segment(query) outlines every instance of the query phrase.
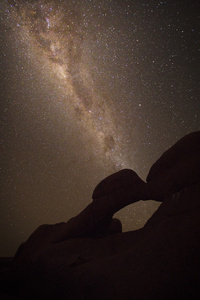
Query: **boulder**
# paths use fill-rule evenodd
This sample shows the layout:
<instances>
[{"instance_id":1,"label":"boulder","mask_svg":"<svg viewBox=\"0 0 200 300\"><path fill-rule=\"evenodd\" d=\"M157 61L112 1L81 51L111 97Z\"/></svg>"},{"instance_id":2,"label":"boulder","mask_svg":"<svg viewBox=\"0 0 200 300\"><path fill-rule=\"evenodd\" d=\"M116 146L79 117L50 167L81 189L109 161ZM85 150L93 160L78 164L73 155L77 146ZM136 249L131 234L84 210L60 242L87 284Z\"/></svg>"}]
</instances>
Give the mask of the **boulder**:
<instances>
[{"instance_id":1,"label":"boulder","mask_svg":"<svg viewBox=\"0 0 200 300\"><path fill-rule=\"evenodd\" d=\"M163 154L152 166L147 177L147 183L149 191L152 196L152 199L161 201L160 200L175 192L179 191L185 187L197 182L199 182L200 178L200 131L198 131L187 135L180 140Z\"/></svg>"}]
</instances>

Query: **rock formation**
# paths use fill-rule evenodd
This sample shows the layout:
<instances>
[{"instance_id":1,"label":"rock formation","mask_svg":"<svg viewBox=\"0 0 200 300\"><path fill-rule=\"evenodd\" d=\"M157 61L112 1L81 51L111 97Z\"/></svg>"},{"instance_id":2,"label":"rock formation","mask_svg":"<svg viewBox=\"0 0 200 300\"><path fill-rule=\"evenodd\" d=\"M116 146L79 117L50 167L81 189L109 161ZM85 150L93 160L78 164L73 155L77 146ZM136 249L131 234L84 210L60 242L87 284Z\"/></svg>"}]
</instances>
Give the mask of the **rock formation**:
<instances>
[{"instance_id":1,"label":"rock formation","mask_svg":"<svg viewBox=\"0 0 200 300\"><path fill-rule=\"evenodd\" d=\"M4 278L15 295L25 299L158 299L200 299L200 141L200 132L195 132L184 137L162 155L152 167L147 177L147 183L143 182L133 170L123 170L112 175L100 182L93 192L93 201L77 216L65 223L40 226L18 250L9 270ZM141 230L122 233L120 220L113 219L114 213L123 207L136 201L152 199L163 202L158 209Z\"/></svg>"}]
</instances>

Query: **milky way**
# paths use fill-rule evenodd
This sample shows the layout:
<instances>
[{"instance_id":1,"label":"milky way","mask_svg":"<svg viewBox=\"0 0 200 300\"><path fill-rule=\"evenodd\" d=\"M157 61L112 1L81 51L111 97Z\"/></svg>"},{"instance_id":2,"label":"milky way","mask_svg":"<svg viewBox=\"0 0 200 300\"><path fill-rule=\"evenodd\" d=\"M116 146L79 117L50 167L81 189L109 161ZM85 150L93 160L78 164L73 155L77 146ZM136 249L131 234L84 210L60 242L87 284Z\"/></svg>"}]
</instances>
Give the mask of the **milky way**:
<instances>
[{"instance_id":1,"label":"milky way","mask_svg":"<svg viewBox=\"0 0 200 300\"><path fill-rule=\"evenodd\" d=\"M100 155L103 159L107 158L111 165L115 168L127 167L128 163L125 156L122 156L123 136L122 131L115 117L114 110L114 106L96 92L93 83L92 77L87 69L87 53L83 55L84 45L84 19L77 10L72 2L64 6L60 3L48 1L36 1L29 3L11 3L9 9L10 15L8 20L21 39L27 42L33 52L41 56L43 68L48 68L46 72L51 71L48 75L56 84L59 90L62 95L65 106L66 114L70 109L71 117L75 122L80 124L80 130L86 131L87 135L91 137L91 147L96 155Z\"/></svg>"}]
</instances>

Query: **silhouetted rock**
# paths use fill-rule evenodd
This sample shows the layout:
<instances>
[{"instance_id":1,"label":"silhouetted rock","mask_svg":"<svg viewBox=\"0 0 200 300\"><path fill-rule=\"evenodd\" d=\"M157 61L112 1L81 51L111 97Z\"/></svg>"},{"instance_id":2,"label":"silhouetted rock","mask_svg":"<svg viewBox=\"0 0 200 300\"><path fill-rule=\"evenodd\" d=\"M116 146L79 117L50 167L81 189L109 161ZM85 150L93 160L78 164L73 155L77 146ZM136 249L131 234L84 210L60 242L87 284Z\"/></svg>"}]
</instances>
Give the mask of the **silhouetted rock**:
<instances>
[{"instance_id":1,"label":"silhouetted rock","mask_svg":"<svg viewBox=\"0 0 200 300\"><path fill-rule=\"evenodd\" d=\"M93 201L77 216L67 222L54 225L41 225L19 249L10 269L8 280L14 292L25 299L158 299L200 299L200 131L186 136L164 153L152 167L147 178L147 183L143 182L133 170L123 170L104 179L95 189L93 195ZM158 209L142 229L136 231L121 233L121 223L112 219L114 213L123 207L141 199L153 199L163 202Z\"/></svg>"},{"instance_id":2,"label":"silhouetted rock","mask_svg":"<svg viewBox=\"0 0 200 300\"><path fill-rule=\"evenodd\" d=\"M153 199L160 200L167 196L184 188L185 187L197 182L199 182L200 178L200 132L198 131L187 135L180 140L173 146L162 155L154 164L151 168L147 177L148 188L149 188L152 195Z\"/></svg>"}]
</instances>

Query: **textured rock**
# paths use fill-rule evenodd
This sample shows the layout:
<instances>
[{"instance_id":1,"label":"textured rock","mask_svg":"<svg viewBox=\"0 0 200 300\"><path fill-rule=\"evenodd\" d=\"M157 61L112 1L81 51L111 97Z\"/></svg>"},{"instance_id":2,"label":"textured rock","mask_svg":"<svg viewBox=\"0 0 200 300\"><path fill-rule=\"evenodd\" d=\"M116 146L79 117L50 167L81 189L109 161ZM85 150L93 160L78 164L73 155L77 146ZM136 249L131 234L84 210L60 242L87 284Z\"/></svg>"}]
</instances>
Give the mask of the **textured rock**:
<instances>
[{"instance_id":1,"label":"textured rock","mask_svg":"<svg viewBox=\"0 0 200 300\"><path fill-rule=\"evenodd\" d=\"M164 153L161 157L152 167L147 178L147 183L143 182L132 170L123 170L106 178L95 189L93 195L93 202L81 213L67 222L54 225L41 225L19 249L10 270L10 277L6 279L18 294L26 299L151 299L200 299L200 167L200 131L186 136ZM123 207L141 199L155 199L163 202L158 209L142 229L121 234L121 222L112 219L114 213Z\"/></svg>"}]
</instances>

